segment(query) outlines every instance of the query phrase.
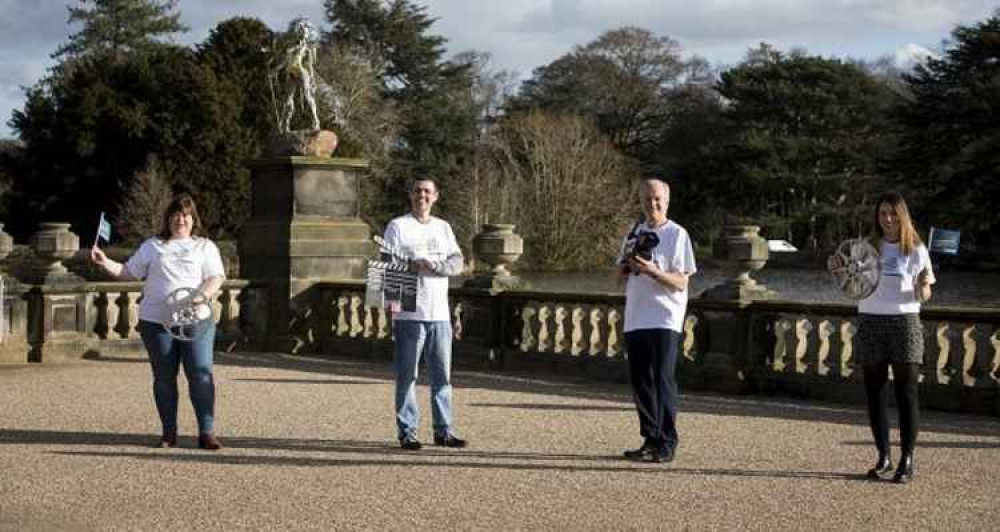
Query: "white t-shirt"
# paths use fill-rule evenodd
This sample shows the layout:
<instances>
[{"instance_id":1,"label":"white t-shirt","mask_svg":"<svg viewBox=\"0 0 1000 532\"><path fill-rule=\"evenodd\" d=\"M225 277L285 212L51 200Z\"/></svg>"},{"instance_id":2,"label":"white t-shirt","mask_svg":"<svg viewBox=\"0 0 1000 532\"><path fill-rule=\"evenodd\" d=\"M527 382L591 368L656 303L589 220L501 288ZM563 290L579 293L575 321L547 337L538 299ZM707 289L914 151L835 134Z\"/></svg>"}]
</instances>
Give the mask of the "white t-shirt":
<instances>
[{"instance_id":1,"label":"white t-shirt","mask_svg":"<svg viewBox=\"0 0 1000 532\"><path fill-rule=\"evenodd\" d=\"M909 255L901 256L900 245L882 241L880 253L881 275L877 288L871 296L859 302L858 312L865 314L892 315L920 313L920 303L916 296L914 281L922 270L926 268L929 272L928 280L932 284L936 282L927 248L922 244L916 247Z\"/></svg>"},{"instance_id":2,"label":"white t-shirt","mask_svg":"<svg viewBox=\"0 0 1000 532\"><path fill-rule=\"evenodd\" d=\"M210 239L197 237L163 241L156 236L146 240L124 265L129 275L137 279L144 279L143 298L139 307L139 319L154 322L170 321L170 313L165 301L169 294L179 288L197 289L207 277L224 277L225 273L219 250Z\"/></svg>"},{"instance_id":3,"label":"white t-shirt","mask_svg":"<svg viewBox=\"0 0 1000 532\"><path fill-rule=\"evenodd\" d=\"M624 332L642 329L667 329L682 332L688 297L688 290L674 292L648 276L630 274L627 279ZM688 234L684 228L669 219L666 224L652 230L642 223L623 240L617 263L621 264L625 247L630 239L642 232L655 232L659 238L659 243L652 251L652 260L662 270L669 272L679 272L691 275L697 272L692 245Z\"/></svg>"},{"instance_id":4,"label":"white t-shirt","mask_svg":"<svg viewBox=\"0 0 1000 532\"><path fill-rule=\"evenodd\" d=\"M421 259L433 261L445 261L450 255L462 254L450 225L442 219L432 216L423 224L410 214L394 218L385 229L384 240L389 247L397 248L402 255L409 259ZM399 320L428 321L450 321L448 298L449 281L447 276L420 275L418 279L416 310L412 312L403 311L395 314L394 319Z\"/></svg>"}]
</instances>

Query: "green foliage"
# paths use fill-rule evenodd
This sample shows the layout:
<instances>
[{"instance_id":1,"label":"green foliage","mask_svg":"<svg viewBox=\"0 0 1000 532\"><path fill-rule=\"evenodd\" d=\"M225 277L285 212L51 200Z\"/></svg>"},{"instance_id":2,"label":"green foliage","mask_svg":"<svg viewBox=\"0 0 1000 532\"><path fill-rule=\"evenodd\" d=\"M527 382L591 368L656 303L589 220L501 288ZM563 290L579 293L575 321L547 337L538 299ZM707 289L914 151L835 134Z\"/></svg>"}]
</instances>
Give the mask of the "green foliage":
<instances>
[{"instance_id":1,"label":"green foliage","mask_svg":"<svg viewBox=\"0 0 1000 532\"><path fill-rule=\"evenodd\" d=\"M798 244L815 248L838 236L837 231L856 216L852 209L862 203L873 181L883 181L882 167L895 146L895 133L887 115L896 95L858 65L797 52L786 55L765 45L749 55L745 62L723 73L715 88L726 102L724 115L727 133L704 148L701 154L713 165L707 185L729 212L757 217L765 223L779 222L775 228ZM833 233L819 234L822 227L833 227Z\"/></svg>"},{"instance_id":2,"label":"green foliage","mask_svg":"<svg viewBox=\"0 0 1000 532\"><path fill-rule=\"evenodd\" d=\"M906 180L920 195L926 216L936 224L955 224L967 229L981 245L988 245L1000 229L1000 214L985 198L996 198L1000 193L1000 9L982 23L956 27L942 57L933 58L906 77L912 91L912 98L898 107L896 115L904 129L903 146L897 164Z\"/></svg>"},{"instance_id":3,"label":"green foliage","mask_svg":"<svg viewBox=\"0 0 1000 532\"><path fill-rule=\"evenodd\" d=\"M63 56L76 57L85 55L106 54L116 58L120 53L135 51L154 44L156 37L188 30L179 21L179 13L173 12L177 4L176 0L157 1L153 0L78 0L78 7L68 6L70 24L79 22L83 24L82 30L70 36L69 42L62 44L52 56L58 58Z\"/></svg>"},{"instance_id":4,"label":"green foliage","mask_svg":"<svg viewBox=\"0 0 1000 532\"><path fill-rule=\"evenodd\" d=\"M400 124L398 136L392 147L391 162L384 176L376 176L374 185L379 188L374 193L385 200L371 215L377 226L407 209L405 186L408 179L423 174L443 181L462 173L467 162L472 159L476 122L471 109L461 103L473 84L471 67L467 62L443 60L445 38L429 33L435 20L427 15L425 8L407 0L380 1L376 0L325 0L325 6L332 29L325 37L326 42L364 51L375 59L384 97L394 105Z\"/></svg>"},{"instance_id":5,"label":"green foliage","mask_svg":"<svg viewBox=\"0 0 1000 532\"><path fill-rule=\"evenodd\" d=\"M625 153L645 163L652 162L659 147L659 134L669 120L674 104L675 91L687 83L697 82L701 61L697 57L688 62L681 58L678 43L668 37L659 37L643 28L624 27L606 32L593 41L535 70L532 78L523 83L520 94L510 103L511 110L542 109L554 112L571 113L592 119L603 133Z\"/></svg>"},{"instance_id":6,"label":"green foliage","mask_svg":"<svg viewBox=\"0 0 1000 532\"><path fill-rule=\"evenodd\" d=\"M225 82L226 97L240 110L238 120L241 125L254 131L255 141L254 148L248 151L254 152L266 143L269 134L276 126L272 103L269 97L267 56L275 42L276 34L257 18L235 17L222 22L211 30L208 38L197 46L197 60L215 73L216 77Z\"/></svg>"}]
</instances>

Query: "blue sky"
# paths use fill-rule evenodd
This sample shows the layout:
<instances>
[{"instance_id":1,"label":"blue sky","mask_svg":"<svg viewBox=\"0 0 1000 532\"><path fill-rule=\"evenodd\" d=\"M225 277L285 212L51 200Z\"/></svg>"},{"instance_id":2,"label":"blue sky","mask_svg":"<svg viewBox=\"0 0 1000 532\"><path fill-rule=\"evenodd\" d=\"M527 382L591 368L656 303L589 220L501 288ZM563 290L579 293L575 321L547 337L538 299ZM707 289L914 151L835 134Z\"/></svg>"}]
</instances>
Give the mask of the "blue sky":
<instances>
[{"instance_id":1,"label":"blue sky","mask_svg":"<svg viewBox=\"0 0 1000 532\"><path fill-rule=\"evenodd\" d=\"M904 57L916 50L937 50L956 24L972 24L987 18L997 6L996 1L972 0L470 0L419 0L438 21L432 30L447 38L450 54L472 49L491 53L495 68L516 71L523 76L610 29L632 24L679 41L683 56L698 54L716 65L737 63L749 47L765 41L783 50L798 46L820 55L873 59L887 55ZM0 137L13 135L6 125L13 109L23 106L23 86L33 85L53 63L48 56L78 28L67 25L67 0L0 0ZM174 39L181 44L199 43L217 23L237 15L258 17L274 29L283 29L291 18L303 15L324 26L323 0L179 0L182 21L192 29Z\"/></svg>"}]
</instances>

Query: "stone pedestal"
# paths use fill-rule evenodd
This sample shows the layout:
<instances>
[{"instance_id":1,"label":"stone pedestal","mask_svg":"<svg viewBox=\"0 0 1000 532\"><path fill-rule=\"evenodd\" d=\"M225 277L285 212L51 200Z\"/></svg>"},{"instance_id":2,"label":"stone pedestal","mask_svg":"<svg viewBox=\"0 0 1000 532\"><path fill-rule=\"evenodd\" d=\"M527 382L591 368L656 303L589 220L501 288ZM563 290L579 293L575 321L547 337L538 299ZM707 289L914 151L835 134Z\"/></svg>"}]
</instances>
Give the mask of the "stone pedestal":
<instances>
[{"instance_id":1,"label":"stone pedestal","mask_svg":"<svg viewBox=\"0 0 1000 532\"><path fill-rule=\"evenodd\" d=\"M473 240L473 251L477 260L487 264L488 270L479 273L474 277L463 284L467 287L485 289L495 291L526 287L526 283L518 277L511 274L508 267L517 261L523 252L523 239L515 233L513 224L483 224L481 232L476 235Z\"/></svg>"},{"instance_id":2,"label":"stone pedestal","mask_svg":"<svg viewBox=\"0 0 1000 532\"><path fill-rule=\"evenodd\" d=\"M366 259L377 253L370 229L360 218L360 182L368 167L364 161L353 159L298 157L277 157L249 162L252 173L252 212L240 238L241 278L266 283L268 291L268 335L271 348L287 352L297 352L311 342L308 329L311 288L316 282L363 278Z\"/></svg>"}]
</instances>

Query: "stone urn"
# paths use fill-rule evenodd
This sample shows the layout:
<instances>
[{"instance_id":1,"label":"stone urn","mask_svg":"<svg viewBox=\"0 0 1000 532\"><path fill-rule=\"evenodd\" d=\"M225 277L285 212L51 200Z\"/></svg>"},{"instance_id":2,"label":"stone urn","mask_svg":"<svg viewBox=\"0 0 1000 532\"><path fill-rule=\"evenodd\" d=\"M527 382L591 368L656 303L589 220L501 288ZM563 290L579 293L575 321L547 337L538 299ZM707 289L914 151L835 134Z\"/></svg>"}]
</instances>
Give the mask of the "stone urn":
<instances>
[{"instance_id":1,"label":"stone urn","mask_svg":"<svg viewBox=\"0 0 1000 532\"><path fill-rule=\"evenodd\" d=\"M39 284L46 284L56 282L72 282L80 280L63 265L63 261L70 259L80 248L79 237L70 231L70 224L61 222L44 222L40 224L40 230L30 237L29 242L38 262L32 273L32 282Z\"/></svg>"},{"instance_id":2,"label":"stone urn","mask_svg":"<svg viewBox=\"0 0 1000 532\"><path fill-rule=\"evenodd\" d=\"M731 277L726 281L706 291L702 297L713 299L736 299L740 300L765 299L773 296L774 292L768 289L751 278L751 273L762 269L769 259L768 241L759 235L760 226L729 224L723 227L723 236L716 241L713 247L713 257L724 262Z\"/></svg>"},{"instance_id":3,"label":"stone urn","mask_svg":"<svg viewBox=\"0 0 1000 532\"><path fill-rule=\"evenodd\" d=\"M481 273L466 283L467 286L495 289L506 289L524 286L524 282L517 277L512 275L508 267L516 262L523 253L523 239L514 232L515 224L493 224L483 224L481 232L473 238L473 251L476 259L486 264L489 269Z\"/></svg>"}]
</instances>

